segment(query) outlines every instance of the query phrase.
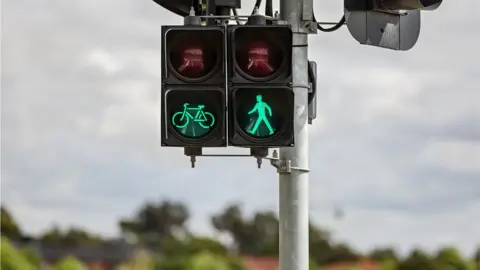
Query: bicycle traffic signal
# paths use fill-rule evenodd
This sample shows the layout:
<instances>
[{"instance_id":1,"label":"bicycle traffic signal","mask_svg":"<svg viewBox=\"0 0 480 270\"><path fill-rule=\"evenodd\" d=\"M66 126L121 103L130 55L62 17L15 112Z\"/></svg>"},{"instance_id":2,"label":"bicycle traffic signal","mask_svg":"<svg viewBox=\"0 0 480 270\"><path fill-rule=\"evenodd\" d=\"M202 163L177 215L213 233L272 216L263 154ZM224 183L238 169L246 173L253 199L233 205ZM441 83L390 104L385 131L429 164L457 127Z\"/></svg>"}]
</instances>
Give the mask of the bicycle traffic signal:
<instances>
[{"instance_id":1,"label":"bicycle traffic signal","mask_svg":"<svg viewBox=\"0 0 480 270\"><path fill-rule=\"evenodd\" d=\"M161 129L161 140L162 146L177 146L217 147L226 146L226 126L225 53L225 27L215 26L162 26L162 91L161 100L162 106Z\"/></svg>"},{"instance_id":2,"label":"bicycle traffic signal","mask_svg":"<svg viewBox=\"0 0 480 270\"><path fill-rule=\"evenodd\" d=\"M293 120L294 114L294 93L291 87L292 79L292 32L289 25L230 25L228 29L227 43L228 47L229 117L229 145L247 147L292 146L294 142Z\"/></svg>"}]
</instances>

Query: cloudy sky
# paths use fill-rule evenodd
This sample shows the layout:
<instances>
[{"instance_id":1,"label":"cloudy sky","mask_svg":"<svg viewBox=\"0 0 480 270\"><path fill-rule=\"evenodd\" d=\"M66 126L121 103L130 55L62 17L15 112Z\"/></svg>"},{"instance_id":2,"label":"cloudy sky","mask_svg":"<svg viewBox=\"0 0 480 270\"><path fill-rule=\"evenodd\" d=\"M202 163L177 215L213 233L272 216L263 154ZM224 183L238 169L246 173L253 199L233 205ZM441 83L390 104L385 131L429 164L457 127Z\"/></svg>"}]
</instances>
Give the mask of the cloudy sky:
<instances>
[{"instance_id":1,"label":"cloudy sky","mask_svg":"<svg viewBox=\"0 0 480 270\"><path fill-rule=\"evenodd\" d=\"M2 0L2 130L1 203L9 207L27 232L38 233L55 223L65 226L76 224L109 236L118 234L116 219L132 214L144 200L167 198L185 201L192 210L191 229L203 233L212 232L206 218L230 202L241 201L247 213L259 209L278 209L278 184L276 172L267 165L259 171L253 159L199 159L196 169L190 169L189 162L180 149L160 148L159 129L160 113L160 26L164 24L182 24L182 18L169 13L149 0L89 0L75 1L53 0ZM469 254L480 241L480 74L478 49L480 37L472 28L480 23L478 0L445 1L439 11L422 14L423 23L420 39L410 52L398 52L360 45L350 35L346 27L332 33L322 33L310 38L310 59L319 63L319 116L310 131L310 212L315 222L332 229L337 239L347 241L359 249L368 249L375 245L394 245L404 251L418 245L432 250L443 244L454 244ZM323 21L337 21L342 15L343 1L315 1L316 18ZM333 220L332 209L340 205L346 212L344 220ZM251 12L253 1L244 0L242 12Z\"/></svg>"}]
</instances>

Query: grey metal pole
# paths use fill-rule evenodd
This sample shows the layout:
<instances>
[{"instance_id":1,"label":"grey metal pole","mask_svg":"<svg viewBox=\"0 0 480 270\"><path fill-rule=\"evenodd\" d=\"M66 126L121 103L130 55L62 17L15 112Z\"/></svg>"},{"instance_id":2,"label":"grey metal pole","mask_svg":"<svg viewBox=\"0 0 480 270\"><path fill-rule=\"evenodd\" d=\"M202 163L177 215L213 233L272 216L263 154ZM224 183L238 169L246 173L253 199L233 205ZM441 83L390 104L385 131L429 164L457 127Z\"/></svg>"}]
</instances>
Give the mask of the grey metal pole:
<instances>
[{"instance_id":1,"label":"grey metal pole","mask_svg":"<svg viewBox=\"0 0 480 270\"><path fill-rule=\"evenodd\" d=\"M279 249L280 265L280 270L309 270L309 236L308 225L309 221L308 198L308 146L308 49L308 34L300 30L304 27L301 22L303 0L280 0L280 13L281 19L287 21L292 27L294 45L292 49L293 61L293 84L295 95L295 147L280 149L280 159L291 163L291 174L279 174L279 204L280 212L279 217L280 245Z\"/></svg>"}]
</instances>

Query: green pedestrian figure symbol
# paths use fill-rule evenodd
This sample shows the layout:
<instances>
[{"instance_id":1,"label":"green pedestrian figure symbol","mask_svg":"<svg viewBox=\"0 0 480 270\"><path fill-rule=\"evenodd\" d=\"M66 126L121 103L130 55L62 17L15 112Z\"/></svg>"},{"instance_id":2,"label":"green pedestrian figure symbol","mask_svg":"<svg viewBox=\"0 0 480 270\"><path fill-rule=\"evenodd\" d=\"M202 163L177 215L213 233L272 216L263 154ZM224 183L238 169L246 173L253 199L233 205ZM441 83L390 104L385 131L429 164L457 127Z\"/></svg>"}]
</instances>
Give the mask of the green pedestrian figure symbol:
<instances>
[{"instance_id":1,"label":"green pedestrian figure symbol","mask_svg":"<svg viewBox=\"0 0 480 270\"><path fill-rule=\"evenodd\" d=\"M272 128L270 123L266 116L266 110L267 110L270 117L272 116L272 111L270 106L266 103L262 101L262 95L257 95L256 98L257 102L254 108L250 111L247 113L250 115L255 112L259 113L258 114L258 117L255 123L253 128L248 132L253 135L257 130L262 121L265 124L269 131L269 135L272 135L274 132L273 128Z\"/></svg>"}]
</instances>

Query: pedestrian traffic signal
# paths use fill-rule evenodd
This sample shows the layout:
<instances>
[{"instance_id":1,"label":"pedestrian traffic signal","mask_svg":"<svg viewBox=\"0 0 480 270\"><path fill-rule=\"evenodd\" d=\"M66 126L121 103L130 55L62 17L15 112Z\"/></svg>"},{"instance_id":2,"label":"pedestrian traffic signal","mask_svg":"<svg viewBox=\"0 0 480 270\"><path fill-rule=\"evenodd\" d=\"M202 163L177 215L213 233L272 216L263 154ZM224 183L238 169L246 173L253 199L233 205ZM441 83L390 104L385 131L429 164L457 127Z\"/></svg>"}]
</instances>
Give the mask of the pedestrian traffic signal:
<instances>
[{"instance_id":1,"label":"pedestrian traffic signal","mask_svg":"<svg viewBox=\"0 0 480 270\"><path fill-rule=\"evenodd\" d=\"M162 26L162 119L162 132L161 136L162 146L193 147L217 147L226 146L226 94L225 85L226 81L225 70L225 27L207 26Z\"/></svg>"},{"instance_id":2,"label":"pedestrian traffic signal","mask_svg":"<svg viewBox=\"0 0 480 270\"><path fill-rule=\"evenodd\" d=\"M294 142L293 130L294 94L291 87L292 79L292 33L289 25L233 25L228 28L228 54L229 102L229 144L233 146L254 147L273 147L292 146Z\"/></svg>"},{"instance_id":3,"label":"pedestrian traffic signal","mask_svg":"<svg viewBox=\"0 0 480 270\"><path fill-rule=\"evenodd\" d=\"M282 145L288 143L289 146L294 141L291 133L293 128L293 106L294 94L291 88L287 87L278 87L258 86L254 88L248 87L234 89L232 94L234 98L230 110L233 119L232 123L235 124L231 141L232 145L237 145L234 143L239 142L238 146L272 146L280 141ZM288 138L281 140L287 134Z\"/></svg>"}]
</instances>

